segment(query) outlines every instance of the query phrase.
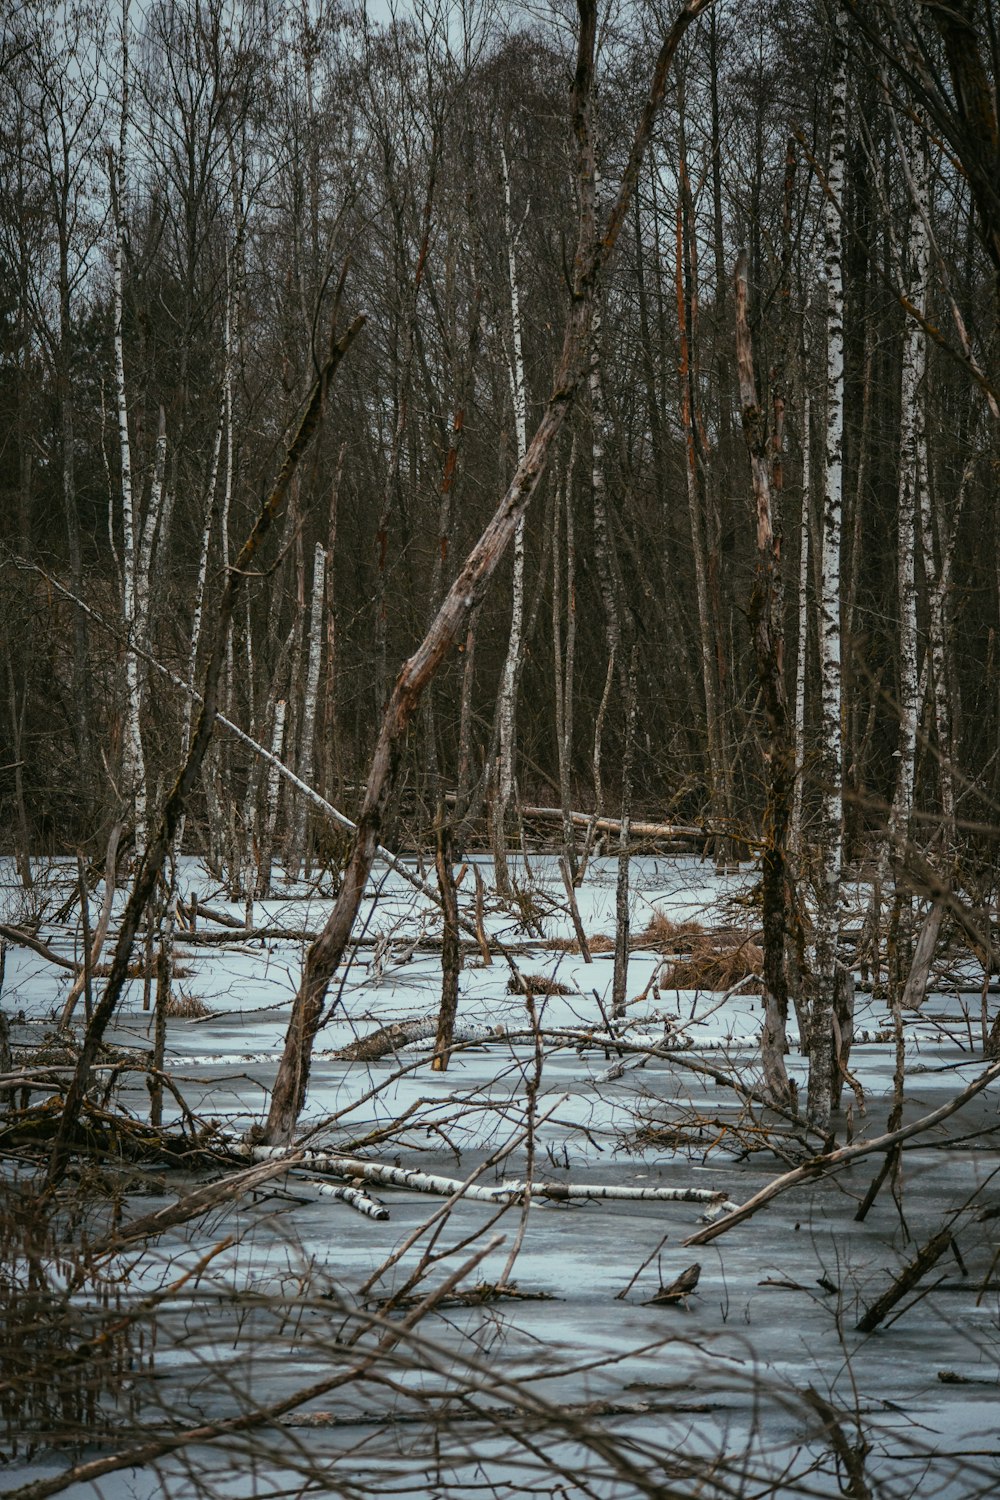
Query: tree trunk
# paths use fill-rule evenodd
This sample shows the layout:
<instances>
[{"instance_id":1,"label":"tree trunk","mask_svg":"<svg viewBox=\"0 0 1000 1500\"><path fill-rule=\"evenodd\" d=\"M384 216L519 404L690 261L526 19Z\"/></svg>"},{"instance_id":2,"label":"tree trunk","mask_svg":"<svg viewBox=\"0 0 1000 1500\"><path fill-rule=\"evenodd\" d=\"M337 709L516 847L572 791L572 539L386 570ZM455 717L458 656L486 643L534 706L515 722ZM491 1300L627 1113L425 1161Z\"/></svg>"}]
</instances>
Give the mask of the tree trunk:
<instances>
[{"instance_id":1,"label":"tree trunk","mask_svg":"<svg viewBox=\"0 0 1000 1500\"><path fill-rule=\"evenodd\" d=\"M835 990L838 959L842 857L841 610L840 579L843 472L844 392L843 201L847 128L847 79L846 12L838 5L832 33L833 63L829 160L824 215L824 268L827 284L827 364L825 485L822 532L822 587L820 621L821 731L818 772L822 788L817 828L819 870L817 881L814 995L809 1046L809 1116L818 1129L827 1129L833 1104Z\"/></svg>"},{"instance_id":2,"label":"tree trunk","mask_svg":"<svg viewBox=\"0 0 1000 1500\"><path fill-rule=\"evenodd\" d=\"M788 844L801 865L803 800L805 772L806 718L806 687L808 671L809 611L808 587L810 560L810 538L812 527L811 472L811 403L809 391L809 371L803 370L801 505L799 536L799 560L797 586L797 628L794 737L795 747L795 782Z\"/></svg>"},{"instance_id":3,"label":"tree trunk","mask_svg":"<svg viewBox=\"0 0 1000 1500\"><path fill-rule=\"evenodd\" d=\"M462 962L458 923L458 906L453 867L452 842L442 807L440 811L436 845L436 865L443 916L442 943L442 985L441 1000L432 1066L432 1071L445 1071L448 1065L448 1055L453 1038L459 991L459 978Z\"/></svg>"},{"instance_id":4,"label":"tree trunk","mask_svg":"<svg viewBox=\"0 0 1000 1500\"><path fill-rule=\"evenodd\" d=\"M299 744L298 775L306 784L312 784L315 730L322 660L326 552L321 543L315 545L310 614L308 661ZM308 873L309 860L305 849L308 807L302 797L296 799L295 815L290 848L289 873L296 880L304 857Z\"/></svg>"},{"instance_id":5,"label":"tree trunk","mask_svg":"<svg viewBox=\"0 0 1000 1500\"><path fill-rule=\"evenodd\" d=\"M116 235L113 284L114 344L115 379L120 461L121 506L123 537L123 621L127 637L136 636L141 588L134 499L124 355L124 295L126 161L129 120L129 0L122 1L120 120L118 150L114 168L113 198ZM139 656L129 651L125 663L126 687L123 762L124 789L133 811L136 853L142 855L147 841L147 804L146 775L141 730L141 677Z\"/></svg>"},{"instance_id":6,"label":"tree trunk","mask_svg":"<svg viewBox=\"0 0 1000 1500\"><path fill-rule=\"evenodd\" d=\"M744 251L737 262L735 281L737 363L744 435L749 456L754 506L757 559L748 612L753 634L756 669L767 722L765 758L767 791L761 857L761 892L765 1010L761 1049L766 1088L779 1105L788 1105L791 1090L785 1065L788 994L786 960L788 884L787 845L794 779L794 748L789 736L784 670L783 594L780 567L780 543L772 511L772 479L765 420L757 395L752 346L748 316L747 259ZM778 469L780 449L773 449L774 469ZM776 423L775 438L780 443L780 429Z\"/></svg>"},{"instance_id":7,"label":"tree trunk","mask_svg":"<svg viewBox=\"0 0 1000 1500\"><path fill-rule=\"evenodd\" d=\"M506 833L509 810L515 794L516 702L521 663L524 604L525 532L523 515L515 529L510 634L501 683L499 713L500 749L495 805L493 810L496 887L499 895L510 895L510 881L506 859ZM520 297L517 282L514 233L512 225L510 184L506 152L501 146L501 160L504 188L504 220L508 265L512 339L510 378L514 414L518 465L522 463L527 445L526 391L522 343Z\"/></svg>"},{"instance_id":8,"label":"tree trunk","mask_svg":"<svg viewBox=\"0 0 1000 1500\"><path fill-rule=\"evenodd\" d=\"M629 893L630 828L632 788L632 766L637 708L637 681L638 649L633 645L630 654L626 683L624 741L622 759L621 817L617 863L615 948L612 990L612 1015L622 1018L626 1012L630 924Z\"/></svg>"}]
</instances>

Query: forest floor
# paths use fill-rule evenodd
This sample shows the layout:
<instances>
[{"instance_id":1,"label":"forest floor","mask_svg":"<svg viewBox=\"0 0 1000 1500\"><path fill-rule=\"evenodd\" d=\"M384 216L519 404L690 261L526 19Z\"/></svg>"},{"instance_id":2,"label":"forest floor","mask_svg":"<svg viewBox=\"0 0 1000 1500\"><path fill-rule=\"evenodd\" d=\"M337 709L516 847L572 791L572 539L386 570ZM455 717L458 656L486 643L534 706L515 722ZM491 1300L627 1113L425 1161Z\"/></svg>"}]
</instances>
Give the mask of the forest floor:
<instances>
[{"instance_id":1,"label":"forest floor","mask_svg":"<svg viewBox=\"0 0 1000 1500\"><path fill-rule=\"evenodd\" d=\"M997 1085L940 1124L911 1138L861 1223L855 1216L885 1158L876 1152L782 1194L708 1243L685 1245L712 1205L615 1197L545 1198L542 1186L702 1189L739 1204L823 1145L755 1101L761 1004L750 979L732 994L734 948L753 966L753 869L719 877L693 856L634 858L627 1016L611 1023L612 953L574 954L573 932L555 859L513 864L521 904L498 903L484 858L488 933L508 945L533 994L517 993L506 959L465 946L456 1047L446 1071L432 1071L433 1033L364 1061L344 1051L382 1028L435 1017L440 993L440 914L395 874L380 872L357 926L363 940L343 974L336 1011L318 1038L302 1131L311 1149L491 1187L527 1177L534 1191L506 1203L364 1184L389 1213L372 1219L322 1189L361 1177L308 1160L204 1214L129 1244L121 1230L234 1169L226 1154L263 1118L301 965L303 938L268 935L318 929L331 895L300 882L253 906L251 939L203 914L175 950L177 1014L168 1021L164 1126L190 1143L178 1166L122 1160L80 1170L86 1205L67 1217L67 1244L108 1243L94 1286L129 1327L114 1372L97 1369L82 1407L39 1427L8 1403L2 1495L257 1496L308 1494L412 1496L853 1495L972 1497L1000 1487L1000 1279L997 1275ZM939 1108L982 1073L981 970L957 953L940 965L922 1009L904 1016L905 1122ZM886 1128L898 1048L885 1002L859 991L848 1111L837 1116L837 1145L873 1138ZM17 1066L60 1059L52 1031L73 975L27 947L8 947L2 997ZM140 977L131 981L111 1041L123 1066L109 1077L108 1111L144 1122L152 1026ZM79 911L59 913L77 869L53 863L34 892L38 938L66 959L80 952ZM27 1182L39 1161L12 1127L59 1085L57 1070L40 1091L17 1091L0 1144L6 1188ZM596 860L578 897L589 937L614 934L615 863ZM690 988L696 922L731 956L721 988ZM242 926L247 916L193 861L182 869L184 894ZM863 1318L929 1243L937 1250L872 1332L858 1330ZM9 863L0 897L9 925L28 917ZM77 1468L116 1453L136 1460L103 1474ZM793 1024L788 1065L804 1093L805 1075ZM650 1300L697 1264L696 1286ZM459 889L463 914L472 915L471 871Z\"/></svg>"}]
</instances>

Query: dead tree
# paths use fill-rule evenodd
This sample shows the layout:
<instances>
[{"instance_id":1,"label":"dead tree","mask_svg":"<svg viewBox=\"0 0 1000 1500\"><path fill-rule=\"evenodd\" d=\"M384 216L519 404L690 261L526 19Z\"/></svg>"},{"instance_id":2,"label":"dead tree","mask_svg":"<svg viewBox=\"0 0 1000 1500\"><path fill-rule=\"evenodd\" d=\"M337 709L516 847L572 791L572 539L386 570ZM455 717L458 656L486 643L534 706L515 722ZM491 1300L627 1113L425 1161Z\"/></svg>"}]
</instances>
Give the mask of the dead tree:
<instances>
[{"instance_id":1,"label":"dead tree","mask_svg":"<svg viewBox=\"0 0 1000 1500\"><path fill-rule=\"evenodd\" d=\"M328 986L348 944L398 776L406 732L426 687L448 652L461 638L543 476L554 443L586 377L589 360L595 285L616 244L634 191L637 176L665 90L668 72L682 36L711 0L686 0L661 46L645 105L636 128L622 181L603 233L598 236L589 188L594 172L592 101L597 14L595 0L578 0L579 35L571 98L581 212L563 345L553 385L539 424L497 510L463 565L426 636L401 670L385 712L371 765L353 850L343 876L340 893L322 934L308 950L272 1095L265 1136L271 1144L290 1140L305 1101L313 1041L322 1023Z\"/></svg>"},{"instance_id":2,"label":"dead tree","mask_svg":"<svg viewBox=\"0 0 1000 1500\"><path fill-rule=\"evenodd\" d=\"M753 634L756 669L767 722L766 801L761 859L761 871L765 1006L761 1051L767 1089L782 1105L789 1100L790 1088L785 1064L788 987L785 960L787 924L787 844L795 777L795 753L789 727L783 665L784 645L779 538L774 528L766 424L757 393L748 315L747 259L744 251L738 259L735 276L737 360L744 436L750 461L756 531L756 568L748 612Z\"/></svg>"}]
</instances>

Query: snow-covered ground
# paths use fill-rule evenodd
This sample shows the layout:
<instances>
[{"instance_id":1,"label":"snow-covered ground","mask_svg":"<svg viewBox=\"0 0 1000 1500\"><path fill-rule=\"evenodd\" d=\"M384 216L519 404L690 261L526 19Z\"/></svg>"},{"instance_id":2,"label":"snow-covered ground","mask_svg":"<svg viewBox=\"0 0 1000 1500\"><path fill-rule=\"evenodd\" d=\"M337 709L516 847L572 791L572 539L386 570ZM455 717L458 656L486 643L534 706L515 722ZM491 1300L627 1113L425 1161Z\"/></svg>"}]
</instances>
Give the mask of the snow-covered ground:
<instances>
[{"instance_id":1,"label":"snow-covered ground","mask_svg":"<svg viewBox=\"0 0 1000 1500\"><path fill-rule=\"evenodd\" d=\"M406 1190L375 1190L391 1217L375 1222L318 1193L316 1173L290 1175L119 1262L131 1295L152 1294L231 1235L200 1278L162 1302L151 1369L134 1377L139 1433L121 1415L121 1448L169 1422L185 1428L228 1419L338 1374L394 1329L402 1341L372 1371L319 1394L296 1416L211 1442L188 1440L180 1454L73 1486L79 1496L323 1493L407 1496L847 1493L966 1497L999 1487L1000 1304L994 1267L997 1087L931 1133L914 1138L862 1224L854 1216L883 1158L865 1158L830 1179L789 1192L706 1246L684 1247L704 1208L692 1203L534 1200L528 1210L462 1201L441 1219L441 1200ZM549 946L574 935L555 861L541 856L513 872L543 930L540 939L488 899L488 931L514 946L520 972L554 979L566 993L535 996L533 1017L504 960L465 955L457 1022L478 1039L434 1073L427 1040L368 1064L335 1053L388 1022L435 1015L440 987L439 954L412 941L441 933L437 912L397 875L380 872L357 929L364 939L341 978L338 1003L318 1042L303 1125L313 1146L464 1180L478 1168L482 1185L531 1176L534 1182L711 1188L742 1203L804 1153L784 1126L724 1083L756 1083L760 997L657 987L661 956L639 948L629 961L627 1022L609 1041L612 956L581 957ZM300 969L303 942L265 935L219 947L179 941L180 990L206 1007L204 1017L169 1021L167 1068L188 1111L237 1137L263 1116ZM941 1106L982 1070L979 974L961 969L906 1020L906 1120ZM721 877L693 857L632 861L633 934L658 910L671 919L753 932L752 871ZM852 1069L864 1096L839 1123L838 1141L883 1130L896 1052L885 1004L859 993ZM36 1042L58 1015L72 976L25 947L9 948L2 1001L15 1043ZM497 1283L508 1267L521 1297L439 1307L410 1334L383 1301L410 1279L433 1243L412 1292L419 1296L481 1252L462 1284ZM872 1335L856 1331L859 1316L946 1223L956 1243ZM254 928L317 930L330 907L329 893L276 884L276 898L253 906ZM596 861L578 898L587 934L614 932L614 864ZM132 1184L123 1217L146 1215L193 1184L161 1169ZM138 979L131 983L112 1040L131 1049L150 1049L153 1029ZM80 951L78 911L57 928L59 867L38 936L67 958ZM3 1494L58 1471L66 1457L41 1455L0 1469ZM245 916L193 861L182 871L184 891L242 921ZM696 1261L702 1275L686 1306L652 1306L647 1299ZM119 1101L141 1118L149 1109L142 1071L127 1076ZM21 918L11 868L5 868L6 922ZM793 1025L789 1070L805 1088ZM633 1066L630 1044L664 1051ZM472 914L471 872L460 887L463 911ZM173 1095L165 1118L181 1118Z\"/></svg>"}]
</instances>

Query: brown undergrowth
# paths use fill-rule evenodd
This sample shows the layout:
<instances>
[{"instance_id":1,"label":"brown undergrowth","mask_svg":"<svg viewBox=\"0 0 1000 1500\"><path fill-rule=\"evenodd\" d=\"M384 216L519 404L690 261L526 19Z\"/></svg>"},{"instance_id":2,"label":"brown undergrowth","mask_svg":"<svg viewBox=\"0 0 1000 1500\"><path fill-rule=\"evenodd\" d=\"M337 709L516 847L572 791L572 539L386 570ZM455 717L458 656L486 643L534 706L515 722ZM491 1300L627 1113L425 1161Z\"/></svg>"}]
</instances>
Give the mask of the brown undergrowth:
<instances>
[{"instance_id":1,"label":"brown undergrowth","mask_svg":"<svg viewBox=\"0 0 1000 1500\"><path fill-rule=\"evenodd\" d=\"M525 974L511 977L507 985L507 992L511 994L521 994L529 991L533 995L558 996L570 995L576 992L572 988L549 976L538 974Z\"/></svg>"},{"instance_id":2,"label":"brown undergrowth","mask_svg":"<svg viewBox=\"0 0 1000 1500\"><path fill-rule=\"evenodd\" d=\"M211 1008L197 996L182 990L171 993L166 1005L166 1014L169 1018L178 1019L203 1019L211 1014Z\"/></svg>"},{"instance_id":3,"label":"brown undergrowth","mask_svg":"<svg viewBox=\"0 0 1000 1500\"><path fill-rule=\"evenodd\" d=\"M632 950L655 950L672 959L658 978L658 988L693 989L724 991L751 975L761 976L764 954L752 934L731 929L708 929L693 921L675 922L655 909L645 928L633 934L630 944ZM605 934L588 936L588 946L592 955L614 952L614 939ZM557 952L579 955L579 944L574 938L550 939L547 946ZM761 982L756 978L744 984L744 993L761 993ZM560 993L552 990L545 991L539 985L538 992Z\"/></svg>"},{"instance_id":4,"label":"brown undergrowth","mask_svg":"<svg viewBox=\"0 0 1000 1500\"><path fill-rule=\"evenodd\" d=\"M726 930L709 930L694 922L674 923L658 910L654 912L637 945L656 948L666 955L674 955L657 982L661 988L725 991L749 976L758 976L743 985L743 993L761 993L762 949L750 934Z\"/></svg>"}]
</instances>

